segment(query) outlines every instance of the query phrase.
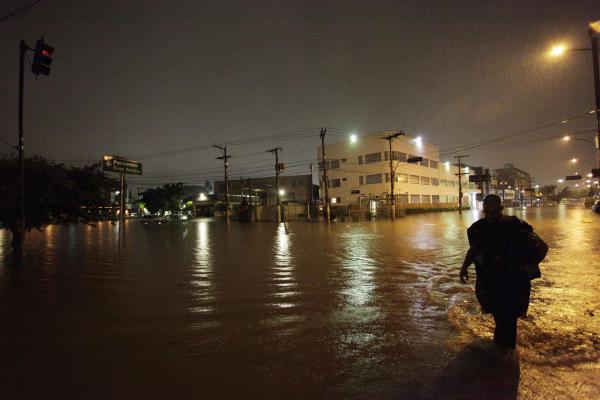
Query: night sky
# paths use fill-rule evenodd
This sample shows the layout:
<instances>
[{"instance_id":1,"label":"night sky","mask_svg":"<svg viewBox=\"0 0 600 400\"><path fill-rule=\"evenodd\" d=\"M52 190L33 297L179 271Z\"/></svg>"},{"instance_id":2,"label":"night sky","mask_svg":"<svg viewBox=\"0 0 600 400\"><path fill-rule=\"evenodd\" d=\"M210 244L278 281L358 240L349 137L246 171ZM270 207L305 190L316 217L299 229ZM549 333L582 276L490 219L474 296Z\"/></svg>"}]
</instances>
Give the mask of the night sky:
<instances>
[{"instance_id":1,"label":"night sky","mask_svg":"<svg viewBox=\"0 0 600 400\"><path fill-rule=\"evenodd\" d=\"M0 24L0 138L14 144L17 134L18 45L21 38L32 46L41 34L56 49L50 77L34 78L27 67L25 90L26 154L36 153L63 162L79 163L98 160L102 154L120 154L144 161L145 176L136 182L151 184L177 181L197 183L220 178L221 164L218 150L200 147L214 143L239 142L230 147L232 176L262 176L272 173L272 156L264 150L281 145L283 160L291 166L289 173L306 173L319 145L318 128L328 127L331 141L343 139L345 133L401 129L440 146L442 151L562 121L594 109L593 79L590 53L574 52L551 62L544 53L557 41L576 47L588 47L587 22L600 19L600 1L417 1L137 1L113 0L91 1L46 0ZM468 164L499 169L506 161L530 172L540 184L556 182L557 178L576 171L567 161L573 157L593 162L593 148L585 142L562 143L556 137L572 131L589 131L578 136L592 140L596 117L588 116L469 150ZM2 0L0 16L24 4L27 0ZM279 134L275 140L263 142L238 141ZM197 148L168 155L160 152ZM11 151L7 145L1 144L3 154Z\"/></svg>"}]
</instances>

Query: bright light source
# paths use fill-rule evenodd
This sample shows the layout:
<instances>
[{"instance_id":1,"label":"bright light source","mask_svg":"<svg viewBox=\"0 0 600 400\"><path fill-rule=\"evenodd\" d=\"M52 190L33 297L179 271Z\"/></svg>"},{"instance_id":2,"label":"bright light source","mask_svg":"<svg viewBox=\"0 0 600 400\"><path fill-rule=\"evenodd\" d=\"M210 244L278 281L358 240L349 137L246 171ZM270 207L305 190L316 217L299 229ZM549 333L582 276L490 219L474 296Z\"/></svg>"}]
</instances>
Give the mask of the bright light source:
<instances>
[{"instance_id":1,"label":"bright light source","mask_svg":"<svg viewBox=\"0 0 600 400\"><path fill-rule=\"evenodd\" d=\"M576 158L572 158L571 161L571 163L577 163L578 161L578 159Z\"/></svg>"},{"instance_id":2,"label":"bright light source","mask_svg":"<svg viewBox=\"0 0 600 400\"><path fill-rule=\"evenodd\" d=\"M120 193L120 191L116 191L115 194L115 195L119 195Z\"/></svg>"},{"instance_id":3,"label":"bright light source","mask_svg":"<svg viewBox=\"0 0 600 400\"><path fill-rule=\"evenodd\" d=\"M350 142L353 143L357 142L358 137L356 137L358 136L354 133L350 135Z\"/></svg>"},{"instance_id":4,"label":"bright light source","mask_svg":"<svg viewBox=\"0 0 600 400\"><path fill-rule=\"evenodd\" d=\"M539 185L535 185L535 188L539 188Z\"/></svg>"},{"instance_id":5,"label":"bright light source","mask_svg":"<svg viewBox=\"0 0 600 400\"><path fill-rule=\"evenodd\" d=\"M416 145L418 146L422 146L422 138L423 137L419 136L414 139Z\"/></svg>"},{"instance_id":6,"label":"bright light source","mask_svg":"<svg viewBox=\"0 0 600 400\"><path fill-rule=\"evenodd\" d=\"M565 135L562 139L564 141L568 141L572 138L568 135Z\"/></svg>"},{"instance_id":7,"label":"bright light source","mask_svg":"<svg viewBox=\"0 0 600 400\"><path fill-rule=\"evenodd\" d=\"M563 55L566 50L566 48L564 45L560 44L553 47L552 48L549 52L549 55L553 57L558 57Z\"/></svg>"},{"instance_id":8,"label":"bright light source","mask_svg":"<svg viewBox=\"0 0 600 400\"><path fill-rule=\"evenodd\" d=\"M285 191L284 189L280 189L279 191L279 195L281 196L285 195Z\"/></svg>"},{"instance_id":9,"label":"bright light source","mask_svg":"<svg viewBox=\"0 0 600 400\"><path fill-rule=\"evenodd\" d=\"M579 184L575 184L576 187L579 187Z\"/></svg>"},{"instance_id":10,"label":"bright light source","mask_svg":"<svg viewBox=\"0 0 600 400\"><path fill-rule=\"evenodd\" d=\"M562 179L558 179L558 183L562 183L565 181Z\"/></svg>"},{"instance_id":11,"label":"bright light source","mask_svg":"<svg viewBox=\"0 0 600 400\"><path fill-rule=\"evenodd\" d=\"M592 173L588 173L587 176L587 177L591 177L589 178L593 177L593 174Z\"/></svg>"},{"instance_id":12,"label":"bright light source","mask_svg":"<svg viewBox=\"0 0 600 400\"><path fill-rule=\"evenodd\" d=\"M591 180L588 179L587 181L586 179L586 183L591 183Z\"/></svg>"},{"instance_id":13,"label":"bright light source","mask_svg":"<svg viewBox=\"0 0 600 400\"><path fill-rule=\"evenodd\" d=\"M451 170L450 169L450 162L448 161L447 160L444 164L447 171Z\"/></svg>"},{"instance_id":14,"label":"bright light source","mask_svg":"<svg viewBox=\"0 0 600 400\"><path fill-rule=\"evenodd\" d=\"M336 204L337 202L337 198L331 198L331 202L332 204Z\"/></svg>"},{"instance_id":15,"label":"bright light source","mask_svg":"<svg viewBox=\"0 0 600 400\"><path fill-rule=\"evenodd\" d=\"M592 186L589 184L586 186L589 188Z\"/></svg>"},{"instance_id":16,"label":"bright light source","mask_svg":"<svg viewBox=\"0 0 600 400\"><path fill-rule=\"evenodd\" d=\"M198 200L201 201L206 201L207 199L206 195L204 193L200 193L199 196Z\"/></svg>"}]
</instances>

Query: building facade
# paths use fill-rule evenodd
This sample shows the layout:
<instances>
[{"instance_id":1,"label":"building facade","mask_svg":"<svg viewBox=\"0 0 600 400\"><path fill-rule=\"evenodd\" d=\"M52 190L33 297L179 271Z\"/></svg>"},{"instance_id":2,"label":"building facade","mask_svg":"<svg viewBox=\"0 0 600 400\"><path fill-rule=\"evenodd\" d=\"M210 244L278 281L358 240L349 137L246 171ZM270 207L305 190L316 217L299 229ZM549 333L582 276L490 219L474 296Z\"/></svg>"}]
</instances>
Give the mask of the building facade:
<instances>
[{"instance_id":1,"label":"building facade","mask_svg":"<svg viewBox=\"0 0 600 400\"><path fill-rule=\"evenodd\" d=\"M506 163L503 168L493 170L491 185L495 190L495 191L506 203L506 205L511 205L515 201L523 204L535 197L535 189L533 186L533 181L531 175L527 172L516 167L510 163Z\"/></svg>"},{"instance_id":2,"label":"building facade","mask_svg":"<svg viewBox=\"0 0 600 400\"><path fill-rule=\"evenodd\" d=\"M269 205L275 205L277 197L276 184L275 177L263 177L265 178L239 179L229 179L229 201L232 203L241 202L243 198L249 200L248 196L252 193L252 200L254 204ZM283 203L300 203L305 204L313 201L313 190L312 177L309 173L305 175L280 175L279 180L280 201ZM219 200L224 199L225 191L225 185L224 181L214 181L214 190Z\"/></svg>"},{"instance_id":3,"label":"building facade","mask_svg":"<svg viewBox=\"0 0 600 400\"><path fill-rule=\"evenodd\" d=\"M391 179L389 142L382 138L394 132L383 132L374 134L362 135L354 140L344 140L326 144L325 149L328 180L328 193L331 205L362 205L366 202L370 203L388 201L391 193ZM440 160L438 146L424 142L419 138L408 136L400 136L392 141L392 163L394 171L394 194L396 203L399 207L413 205L425 206L434 204L438 205L457 206L459 193L458 168L448 161ZM475 194L477 190L475 184L468 182L468 173L474 173L466 166L462 170L463 196L463 205L475 205ZM321 199L324 200L323 166L321 162L320 173ZM407 162L408 158L423 157L418 163ZM322 150L319 146L318 155L322 160Z\"/></svg>"}]
</instances>

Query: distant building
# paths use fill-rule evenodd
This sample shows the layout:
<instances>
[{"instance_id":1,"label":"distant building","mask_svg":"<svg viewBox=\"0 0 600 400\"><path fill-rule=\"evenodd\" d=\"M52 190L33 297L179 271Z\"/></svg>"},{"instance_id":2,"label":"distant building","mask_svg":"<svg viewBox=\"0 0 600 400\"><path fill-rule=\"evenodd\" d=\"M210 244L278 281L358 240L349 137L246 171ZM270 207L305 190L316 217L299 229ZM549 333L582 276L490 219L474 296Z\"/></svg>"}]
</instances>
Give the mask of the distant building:
<instances>
[{"instance_id":1,"label":"distant building","mask_svg":"<svg viewBox=\"0 0 600 400\"><path fill-rule=\"evenodd\" d=\"M368 201L370 207L376 203L386 202L390 195L389 141L381 139L392 132L384 132L360 136L353 141L345 140L325 144L329 196L331 204L344 205L363 205ZM419 138L408 136L400 136L392 141L392 153L395 171L394 194L396 202L399 207L410 205L427 206L433 204L439 205L456 206L458 202L458 168L448 161L439 159L439 150L437 146L424 142ZM476 185L468 182L467 175L462 175L464 200L462 204L475 206ZM324 199L323 172L322 167L320 172L321 198ZM422 161L415 163L408 163L407 158L422 157ZM465 167L462 172L473 173L469 167ZM318 156L321 160L321 147L318 147Z\"/></svg>"},{"instance_id":2,"label":"distant building","mask_svg":"<svg viewBox=\"0 0 600 400\"><path fill-rule=\"evenodd\" d=\"M503 168L493 170L491 185L497 194L502 197L505 202L519 201L521 203L532 199L535 195L535 190L532 186L532 178L529 173L516 167L510 163L506 163Z\"/></svg>"},{"instance_id":3,"label":"distant building","mask_svg":"<svg viewBox=\"0 0 600 400\"><path fill-rule=\"evenodd\" d=\"M240 203L244 197L249 200L248 196L252 193L252 200L254 204L271 205L275 205L277 197L275 177L263 177L265 178L239 179L233 179L229 180L229 199L230 203ZM312 177L309 173L305 175L281 175L279 178L280 202L285 203L300 203L313 202L313 188ZM225 185L224 181L214 181L214 190L218 200L224 200L225 192Z\"/></svg>"}]
</instances>

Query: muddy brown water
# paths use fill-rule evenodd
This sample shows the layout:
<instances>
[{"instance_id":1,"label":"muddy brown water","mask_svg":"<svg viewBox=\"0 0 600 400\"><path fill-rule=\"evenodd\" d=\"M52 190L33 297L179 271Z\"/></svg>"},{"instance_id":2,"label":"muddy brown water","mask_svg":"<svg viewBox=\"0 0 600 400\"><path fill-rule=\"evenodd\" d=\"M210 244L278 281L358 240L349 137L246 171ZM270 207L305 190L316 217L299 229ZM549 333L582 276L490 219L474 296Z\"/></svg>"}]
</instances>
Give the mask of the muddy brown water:
<instances>
[{"instance_id":1,"label":"muddy brown water","mask_svg":"<svg viewBox=\"0 0 600 400\"><path fill-rule=\"evenodd\" d=\"M475 211L414 215L393 222L335 223L242 224L203 219L148 226L129 220L120 235L117 224L57 226L29 234L24 265L18 268L11 257L8 232L0 230L0 398L154 399L413 398L484 399L600 398L600 236L600 216L587 210L559 207L508 211L528 220L552 248L542 267L543 278L535 281L529 317L519 323L519 352L511 356L497 355L490 344L492 321L479 313L471 285L461 285L456 278L467 245L465 228L481 216Z\"/></svg>"}]
</instances>

